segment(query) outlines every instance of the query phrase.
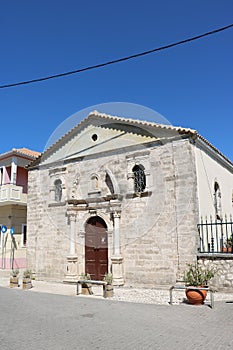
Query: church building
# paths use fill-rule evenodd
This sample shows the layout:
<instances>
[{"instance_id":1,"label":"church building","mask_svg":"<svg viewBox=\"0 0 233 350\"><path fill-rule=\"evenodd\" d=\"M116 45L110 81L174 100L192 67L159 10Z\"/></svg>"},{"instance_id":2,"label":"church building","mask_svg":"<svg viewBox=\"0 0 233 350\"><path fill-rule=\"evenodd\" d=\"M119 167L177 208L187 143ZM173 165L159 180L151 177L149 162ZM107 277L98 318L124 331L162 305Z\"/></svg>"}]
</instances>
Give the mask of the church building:
<instances>
[{"instance_id":1,"label":"church building","mask_svg":"<svg viewBox=\"0 0 233 350\"><path fill-rule=\"evenodd\" d=\"M208 236L202 239L198 227L202 217L208 216L220 221L224 215L232 214L233 166L231 161L194 130L104 114L94 111L48 149L36 160L32 162L29 168L28 191L28 216L27 263L29 268L40 278L70 282L77 281L81 273L89 273L94 280L102 280L107 272L112 272L114 285L126 285L155 287L173 285L188 263L195 261L204 243L207 249L204 253L209 254L213 244L224 244L217 238L214 242Z\"/></svg>"}]
</instances>

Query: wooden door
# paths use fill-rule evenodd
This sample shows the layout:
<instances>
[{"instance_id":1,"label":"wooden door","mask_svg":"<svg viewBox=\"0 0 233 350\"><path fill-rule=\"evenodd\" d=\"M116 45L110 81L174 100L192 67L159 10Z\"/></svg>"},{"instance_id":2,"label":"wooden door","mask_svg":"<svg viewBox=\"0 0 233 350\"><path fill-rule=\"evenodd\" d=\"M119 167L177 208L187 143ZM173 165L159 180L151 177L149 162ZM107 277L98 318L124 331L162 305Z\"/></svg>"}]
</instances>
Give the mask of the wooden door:
<instances>
[{"instance_id":1,"label":"wooden door","mask_svg":"<svg viewBox=\"0 0 233 350\"><path fill-rule=\"evenodd\" d=\"M108 246L107 227L104 221L100 217L96 216L97 217L91 217L88 221L86 225L85 240L85 273L89 273L91 275L91 279L96 280L103 280L104 276L108 271Z\"/></svg>"}]
</instances>

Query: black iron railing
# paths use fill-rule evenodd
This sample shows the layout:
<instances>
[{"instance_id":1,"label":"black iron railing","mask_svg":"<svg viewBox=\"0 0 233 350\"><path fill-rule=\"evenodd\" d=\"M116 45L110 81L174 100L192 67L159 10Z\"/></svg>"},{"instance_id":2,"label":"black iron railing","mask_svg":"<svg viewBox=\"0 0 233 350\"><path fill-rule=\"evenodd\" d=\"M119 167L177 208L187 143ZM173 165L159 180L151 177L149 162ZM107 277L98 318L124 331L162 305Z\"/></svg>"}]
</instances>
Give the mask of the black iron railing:
<instances>
[{"instance_id":1,"label":"black iron railing","mask_svg":"<svg viewBox=\"0 0 233 350\"><path fill-rule=\"evenodd\" d=\"M200 241L200 253L233 253L233 224L231 215L229 219L225 216L225 218L220 220L214 219L210 216L210 218L204 218L206 219L201 218L201 223L197 225L199 233Z\"/></svg>"}]
</instances>

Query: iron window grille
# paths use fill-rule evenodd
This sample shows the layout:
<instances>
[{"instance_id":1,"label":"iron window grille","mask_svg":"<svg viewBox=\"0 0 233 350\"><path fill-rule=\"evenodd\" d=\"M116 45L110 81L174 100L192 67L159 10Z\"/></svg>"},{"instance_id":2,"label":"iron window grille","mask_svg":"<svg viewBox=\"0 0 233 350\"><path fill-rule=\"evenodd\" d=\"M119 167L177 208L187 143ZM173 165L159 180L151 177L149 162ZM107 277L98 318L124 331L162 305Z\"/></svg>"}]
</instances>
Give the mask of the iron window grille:
<instances>
[{"instance_id":1,"label":"iron window grille","mask_svg":"<svg viewBox=\"0 0 233 350\"><path fill-rule=\"evenodd\" d=\"M144 170L141 165L135 165L133 169L134 177L134 191L137 192L144 192L144 191L146 187L146 178Z\"/></svg>"}]
</instances>

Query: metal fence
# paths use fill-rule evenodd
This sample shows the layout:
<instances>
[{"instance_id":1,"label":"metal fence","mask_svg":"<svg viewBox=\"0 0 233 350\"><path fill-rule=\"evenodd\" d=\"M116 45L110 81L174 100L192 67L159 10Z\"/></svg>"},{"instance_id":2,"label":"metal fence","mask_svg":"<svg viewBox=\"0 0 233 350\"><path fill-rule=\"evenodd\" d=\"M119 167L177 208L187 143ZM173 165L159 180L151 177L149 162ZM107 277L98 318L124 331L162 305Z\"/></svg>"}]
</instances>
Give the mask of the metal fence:
<instances>
[{"instance_id":1,"label":"metal fence","mask_svg":"<svg viewBox=\"0 0 233 350\"><path fill-rule=\"evenodd\" d=\"M231 215L229 219L225 216L225 218L220 220L214 219L210 215L210 219L206 218L205 219L201 218L201 223L197 225L199 233L200 241L200 253L232 253L233 241L233 224Z\"/></svg>"}]
</instances>

